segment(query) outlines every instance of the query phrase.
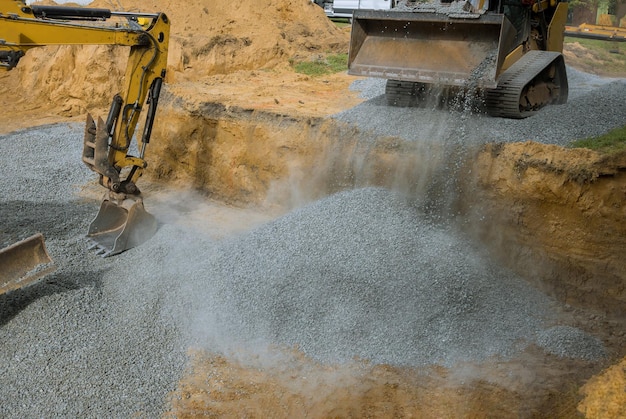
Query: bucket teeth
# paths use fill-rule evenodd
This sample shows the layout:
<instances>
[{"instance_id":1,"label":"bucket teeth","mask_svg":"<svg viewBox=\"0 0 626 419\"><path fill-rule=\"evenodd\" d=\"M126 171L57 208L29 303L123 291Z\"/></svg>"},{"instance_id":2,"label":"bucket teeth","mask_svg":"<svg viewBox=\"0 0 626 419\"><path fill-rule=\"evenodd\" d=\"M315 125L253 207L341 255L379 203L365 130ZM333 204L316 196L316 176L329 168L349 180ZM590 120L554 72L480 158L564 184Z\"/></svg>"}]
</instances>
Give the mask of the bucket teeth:
<instances>
[{"instance_id":1,"label":"bucket teeth","mask_svg":"<svg viewBox=\"0 0 626 419\"><path fill-rule=\"evenodd\" d=\"M109 193L102 202L98 214L90 225L87 236L91 243L90 250L94 250L103 257L112 256L139 245L151 238L157 230L157 223L155 218L144 209L142 197Z\"/></svg>"},{"instance_id":2,"label":"bucket teeth","mask_svg":"<svg viewBox=\"0 0 626 419\"><path fill-rule=\"evenodd\" d=\"M94 250L95 255L99 255L104 258L110 255L111 254L111 250L109 250L105 247L97 242L97 241L91 239L87 239L89 244L88 250Z\"/></svg>"}]
</instances>

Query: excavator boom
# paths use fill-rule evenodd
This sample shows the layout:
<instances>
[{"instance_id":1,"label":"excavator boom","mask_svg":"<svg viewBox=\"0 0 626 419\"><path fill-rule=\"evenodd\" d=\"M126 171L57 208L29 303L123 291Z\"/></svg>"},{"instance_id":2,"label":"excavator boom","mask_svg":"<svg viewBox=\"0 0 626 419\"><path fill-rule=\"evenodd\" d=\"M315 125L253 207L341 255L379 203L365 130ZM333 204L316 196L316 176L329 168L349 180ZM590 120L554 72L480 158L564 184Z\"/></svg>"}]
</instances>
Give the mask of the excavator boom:
<instances>
[{"instance_id":1,"label":"excavator boom","mask_svg":"<svg viewBox=\"0 0 626 419\"><path fill-rule=\"evenodd\" d=\"M98 175L99 183L107 189L100 211L91 224L87 234L100 254L110 256L136 246L149 239L156 230L156 220L144 208L142 196L136 184L148 164L144 158L151 134L162 84L166 73L170 23L164 13L143 13L119 12L97 8L28 5L22 0L0 0L0 70L11 71L31 48L50 45L110 45L130 47L123 91L114 95L109 114L105 123L101 118L96 125L91 115L87 116L82 161ZM49 264L42 255L47 255L41 236L1 251L8 256L0 259L0 263L10 260L17 260L14 255L24 255L19 260L26 261L28 254L35 254L32 265ZM141 136L134 136L141 115L146 116ZM138 156L130 155L131 143L137 137ZM14 276L23 276L23 270L17 269ZM3 274L10 271L0 265Z\"/></svg>"}]
</instances>

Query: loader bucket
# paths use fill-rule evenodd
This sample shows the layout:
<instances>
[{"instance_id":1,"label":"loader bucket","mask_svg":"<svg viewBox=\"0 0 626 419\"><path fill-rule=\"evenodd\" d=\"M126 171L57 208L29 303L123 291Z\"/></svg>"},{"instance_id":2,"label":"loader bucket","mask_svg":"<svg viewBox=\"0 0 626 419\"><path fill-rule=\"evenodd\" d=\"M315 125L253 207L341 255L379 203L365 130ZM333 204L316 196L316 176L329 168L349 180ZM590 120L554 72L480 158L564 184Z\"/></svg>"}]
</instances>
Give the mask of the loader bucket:
<instances>
[{"instance_id":1,"label":"loader bucket","mask_svg":"<svg viewBox=\"0 0 626 419\"><path fill-rule=\"evenodd\" d=\"M363 76L453 86L471 86L479 88L495 88L506 55L514 48L516 32L513 26L503 14L467 15L473 18L458 18L439 13L425 12L397 12L360 10L354 12L348 62L349 74Z\"/></svg>"},{"instance_id":2,"label":"loader bucket","mask_svg":"<svg viewBox=\"0 0 626 419\"><path fill-rule=\"evenodd\" d=\"M128 196L119 200L107 195L102 202L99 212L89 227L87 236L92 243L92 248L103 257L112 256L139 245L148 240L154 235L157 229L157 222L154 216L148 213L144 208L143 201L140 197Z\"/></svg>"},{"instance_id":3,"label":"loader bucket","mask_svg":"<svg viewBox=\"0 0 626 419\"><path fill-rule=\"evenodd\" d=\"M25 287L39 280L49 273L53 272L56 268L46 249L42 234L37 234L0 250L0 295L13 290Z\"/></svg>"}]
</instances>

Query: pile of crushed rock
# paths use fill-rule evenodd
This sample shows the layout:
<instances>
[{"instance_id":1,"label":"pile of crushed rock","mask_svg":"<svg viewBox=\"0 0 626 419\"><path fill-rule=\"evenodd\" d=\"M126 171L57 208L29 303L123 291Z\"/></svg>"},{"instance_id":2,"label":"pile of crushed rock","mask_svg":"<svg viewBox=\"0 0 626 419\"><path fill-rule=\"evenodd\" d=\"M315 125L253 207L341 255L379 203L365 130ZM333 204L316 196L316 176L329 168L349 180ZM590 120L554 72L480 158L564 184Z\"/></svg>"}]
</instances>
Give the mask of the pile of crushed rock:
<instances>
[{"instance_id":1,"label":"pile of crushed rock","mask_svg":"<svg viewBox=\"0 0 626 419\"><path fill-rule=\"evenodd\" d=\"M390 190L369 187L341 192L288 213L249 232L222 241L176 224L162 224L153 240L108 260L88 252L84 234L100 203L74 195L94 177L80 162L83 129L81 124L56 124L0 136L3 199L0 203L0 243L4 245L41 230L59 269L35 286L0 296L1 417L66 416L94 417L143 415L158 416L184 369L189 345L201 345L212 351L227 353L242 347L253 352L267 345L296 346L312 358L325 362L347 362L355 357L398 365L452 365L461 362L513 357L533 342L553 355L591 360L604 356L603 343L571 325L557 304L515 275L487 258L476 244L462 235L448 219L425 214L417 196L408 201ZM573 95L571 102L522 121L507 121L464 116L460 122L466 123L460 137L437 131L451 114L422 109L400 110L381 106L376 98L341 116L364 130L377 122L376 115L389 117L377 128L396 127L392 135L417 141L415 125L399 119L424 115L432 140L488 139L493 128L504 127L515 134L529 127L544 131L580 129L580 125L568 124L582 112L600 112L592 99L605 94L603 105L624 106L624 82L615 82ZM623 123L623 112L605 113L600 122ZM560 124L546 124L559 118Z\"/></svg>"},{"instance_id":2,"label":"pile of crushed rock","mask_svg":"<svg viewBox=\"0 0 626 419\"><path fill-rule=\"evenodd\" d=\"M362 188L336 194L299 209L221 245L185 277L194 289L195 331L203 335L205 346L223 351L254 345L277 344L297 347L310 356L323 362L345 362L356 357L378 363L401 365L453 365L460 362L485 360L490 357L506 358L522 350L528 345L553 335L545 328L561 321L553 302L516 275L492 262L469 240L450 226L435 224L392 191L378 188ZM602 342L586 339L582 330L560 328L558 334L568 333L586 355L603 356ZM566 347L562 345L558 350L562 356L579 356ZM552 338L550 346L559 344Z\"/></svg>"}]
</instances>

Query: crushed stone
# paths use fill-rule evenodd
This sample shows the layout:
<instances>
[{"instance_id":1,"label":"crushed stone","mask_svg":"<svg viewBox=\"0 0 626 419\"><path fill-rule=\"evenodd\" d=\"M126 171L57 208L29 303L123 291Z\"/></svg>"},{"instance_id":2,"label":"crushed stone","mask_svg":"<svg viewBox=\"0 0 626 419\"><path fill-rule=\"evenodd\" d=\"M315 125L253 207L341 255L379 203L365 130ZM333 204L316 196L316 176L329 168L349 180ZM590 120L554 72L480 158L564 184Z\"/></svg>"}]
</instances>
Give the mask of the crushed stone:
<instances>
[{"instance_id":1,"label":"crushed stone","mask_svg":"<svg viewBox=\"0 0 626 419\"><path fill-rule=\"evenodd\" d=\"M577 358L591 361L601 359L607 356L603 343L595 337L585 333L581 330L577 328L569 326L554 326L540 332L537 338L537 344L549 353L560 357Z\"/></svg>"},{"instance_id":2,"label":"crushed stone","mask_svg":"<svg viewBox=\"0 0 626 419\"><path fill-rule=\"evenodd\" d=\"M553 317L550 300L511 273L494 265L466 239L452 229L431 222L391 191L378 188L362 188L335 194L287 214L221 246L217 255L200 266L194 277L207 284L197 290L196 331L204 335L204 345L214 349L227 350L250 346L250 342L296 346L310 356L323 362L346 362L356 357L374 362L398 365L453 365L458 362L483 360L492 356L506 357L523 349L541 330L543 322Z\"/></svg>"},{"instance_id":3,"label":"crushed stone","mask_svg":"<svg viewBox=\"0 0 626 419\"><path fill-rule=\"evenodd\" d=\"M36 285L0 296L0 417L38 417L43 416L100 417L160 416L185 366L189 344L199 344L216 351L229 351L241 344L253 350L256 343L296 346L314 358L331 362L359 357L401 365L452 364L459 361L512 356L533 341L560 356L586 357L601 356L597 340L575 329L548 329L558 313L552 302L511 273L492 263L450 224L422 213L420 205L381 188L362 188L327 197L227 241L217 241L199 231L162 221L155 237L143 245L106 260L88 252L84 234L100 203L76 195L95 176L80 163L83 124L54 124L0 136L0 187L2 191L0 245L4 246L41 231L58 270ZM470 138L476 141L541 139L558 143L625 124L626 84L622 81L601 82L591 79L572 94L570 104L553 108L520 122L463 114L449 133L450 111L391 108L380 103L380 95L337 117L364 129L415 141L422 139L457 144Z\"/></svg>"},{"instance_id":4,"label":"crushed stone","mask_svg":"<svg viewBox=\"0 0 626 419\"><path fill-rule=\"evenodd\" d=\"M352 84L351 89L360 92L366 101L350 109L334 115L334 119L356 125L363 131L368 131L380 136L398 137L409 141L438 142L443 140L448 144L475 148L487 142L516 142L535 141L540 143L567 146L574 140L596 136L626 125L626 79L605 78L581 72L567 66L569 85L569 96L566 104L546 107L533 116L519 120L491 117L483 113L473 112L468 116L468 108L453 109L440 107L437 100L422 107L404 108L388 106L384 94L386 80L374 78L359 79Z\"/></svg>"}]
</instances>

